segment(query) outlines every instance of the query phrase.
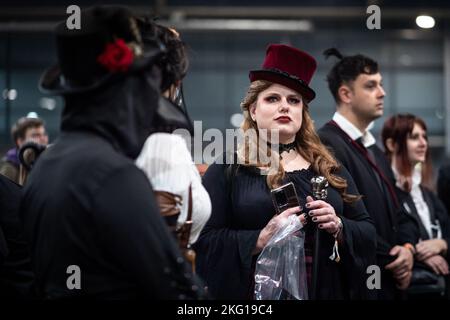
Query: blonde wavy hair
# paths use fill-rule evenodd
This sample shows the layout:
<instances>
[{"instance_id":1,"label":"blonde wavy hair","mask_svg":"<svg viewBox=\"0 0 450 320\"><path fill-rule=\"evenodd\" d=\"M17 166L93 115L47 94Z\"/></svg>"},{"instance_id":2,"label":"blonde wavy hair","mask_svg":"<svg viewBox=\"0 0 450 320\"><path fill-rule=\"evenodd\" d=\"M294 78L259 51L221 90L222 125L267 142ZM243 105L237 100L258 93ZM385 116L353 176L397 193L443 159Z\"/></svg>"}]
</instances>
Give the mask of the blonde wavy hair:
<instances>
[{"instance_id":1,"label":"blonde wavy hair","mask_svg":"<svg viewBox=\"0 0 450 320\"><path fill-rule=\"evenodd\" d=\"M339 192L345 202L351 203L360 199L360 196L347 194L347 181L341 177L334 174L340 167L337 162L325 146L323 145L315 131L314 125L309 113L307 104L304 103L302 112L303 120L300 130L297 132L295 140L297 145L297 150L301 156L311 164L314 171L327 179L331 186ZM244 119L241 128L245 134L248 130L253 129L258 134L259 131L256 122L251 119L250 112L251 106L256 103L259 93L270 87L274 83L267 81L259 80L251 83L247 93L240 105L243 111ZM281 163L279 154L266 148L265 151L270 160L269 166L278 170L269 171L266 179L267 185L271 188L279 187L285 177L285 171ZM257 157L256 161L249 159L249 154L261 148L259 144L260 140L258 136L257 139L246 138L237 151L238 157L241 165L257 167L268 167L268 164L262 164Z\"/></svg>"}]
</instances>

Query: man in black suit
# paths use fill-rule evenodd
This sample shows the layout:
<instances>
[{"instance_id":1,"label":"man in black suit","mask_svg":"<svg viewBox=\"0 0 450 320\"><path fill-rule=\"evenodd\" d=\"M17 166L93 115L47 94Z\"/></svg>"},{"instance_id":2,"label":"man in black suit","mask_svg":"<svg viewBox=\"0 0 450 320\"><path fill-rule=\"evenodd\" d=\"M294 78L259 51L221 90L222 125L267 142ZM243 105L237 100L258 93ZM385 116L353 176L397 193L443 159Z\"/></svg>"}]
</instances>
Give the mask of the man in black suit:
<instances>
[{"instance_id":1,"label":"man in black suit","mask_svg":"<svg viewBox=\"0 0 450 320\"><path fill-rule=\"evenodd\" d=\"M327 57L333 55L340 59L330 71L327 78L328 84L338 106L332 120L323 126L319 131L320 139L332 149L337 159L345 166L352 176L362 196L368 211L375 223L377 231L377 263L381 270L381 287L378 293L379 299L394 299L402 296L402 291L398 290L407 288L410 283L414 249L402 231L410 227L410 220L400 211L392 183L393 179L393 173L381 150L377 147L375 139L368 129L373 121L383 115L383 100L385 92L382 86L382 77L378 70L378 63L364 55L359 55L343 57L336 49L329 49L324 52Z\"/></svg>"}]
</instances>

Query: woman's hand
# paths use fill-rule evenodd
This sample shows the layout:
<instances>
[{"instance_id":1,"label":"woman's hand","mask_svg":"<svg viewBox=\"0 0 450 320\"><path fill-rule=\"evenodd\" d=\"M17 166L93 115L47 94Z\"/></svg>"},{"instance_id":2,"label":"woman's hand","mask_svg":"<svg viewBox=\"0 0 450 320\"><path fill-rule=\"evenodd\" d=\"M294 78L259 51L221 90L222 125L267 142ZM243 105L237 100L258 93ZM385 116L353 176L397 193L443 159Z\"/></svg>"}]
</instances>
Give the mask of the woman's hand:
<instances>
[{"instance_id":1,"label":"woman's hand","mask_svg":"<svg viewBox=\"0 0 450 320\"><path fill-rule=\"evenodd\" d=\"M253 254L257 254L262 251L262 250L273 235L276 232L283 226L285 222L288 217L301 211L300 207L295 207L287 209L278 215L275 215L261 231L258 238L255 249L254 248ZM300 222L304 225L307 221L303 214L299 216Z\"/></svg>"},{"instance_id":2,"label":"woman's hand","mask_svg":"<svg viewBox=\"0 0 450 320\"><path fill-rule=\"evenodd\" d=\"M439 239L428 239L430 240L426 240L419 242L416 246L416 256L417 260L422 261L424 261L430 257L444 253L447 249L447 243L445 240Z\"/></svg>"},{"instance_id":3,"label":"woman's hand","mask_svg":"<svg viewBox=\"0 0 450 320\"><path fill-rule=\"evenodd\" d=\"M449 273L449 267L447 262L442 256L438 255L435 255L423 261L426 265L427 265L437 274L448 275Z\"/></svg>"},{"instance_id":4,"label":"woman's hand","mask_svg":"<svg viewBox=\"0 0 450 320\"><path fill-rule=\"evenodd\" d=\"M335 235L340 231L342 227L342 223L340 218L336 214L334 208L328 203L324 201L320 200L314 200L310 195L306 199L307 202L306 207L310 209L309 214L312 218L313 222L317 223L319 228L324 230L329 233Z\"/></svg>"}]
</instances>

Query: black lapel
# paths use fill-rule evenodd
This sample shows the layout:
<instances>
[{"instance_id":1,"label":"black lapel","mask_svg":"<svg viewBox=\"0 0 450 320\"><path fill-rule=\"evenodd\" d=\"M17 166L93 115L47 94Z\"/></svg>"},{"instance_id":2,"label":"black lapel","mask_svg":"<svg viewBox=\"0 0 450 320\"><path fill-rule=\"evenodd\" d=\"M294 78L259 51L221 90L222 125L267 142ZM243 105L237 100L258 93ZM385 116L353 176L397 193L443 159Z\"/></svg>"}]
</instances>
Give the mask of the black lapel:
<instances>
[{"instance_id":1,"label":"black lapel","mask_svg":"<svg viewBox=\"0 0 450 320\"><path fill-rule=\"evenodd\" d=\"M420 189L424 198L424 200L428 206L430 215L431 222L434 223L436 219L436 215L434 205L433 207L433 202L430 196L422 186L420 186Z\"/></svg>"},{"instance_id":2,"label":"black lapel","mask_svg":"<svg viewBox=\"0 0 450 320\"><path fill-rule=\"evenodd\" d=\"M332 129L335 133L337 133L353 152L350 155L358 157L360 161L364 166L367 172L371 175L375 182L376 181L377 181L376 173L373 169L373 168L361 152L358 151L353 145L350 138L345 134L343 130L338 128L335 126L328 123L325 125ZM379 183L376 183L379 189L379 192L383 192Z\"/></svg>"},{"instance_id":3,"label":"black lapel","mask_svg":"<svg viewBox=\"0 0 450 320\"><path fill-rule=\"evenodd\" d=\"M400 191L405 194L405 196L402 202L402 205L405 210L410 217L414 220L419 228L420 236L422 240L430 239L429 238L429 236L422 222L418 213L411 195L402 190Z\"/></svg>"},{"instance_id":4,"label":"black lapel","mask_svg":"<svg viewBox=\"0 0 450 320\"><path fill-rule=\"evenodd\" d=\"M329 121L326 125L335 129L331 129L338 133L347 144L351 150L355 150L351 154L358 154L359 159L364 163L364 165L369 173L376 182L379 192L384 195L385 198L390 198L391 202L385 204L386 209L392 225L395 226L397 220L395 216L397 213L397 208L400 204L396 196L394 187L389 180L389 177L386 177L385 169L384 171L376 161L374 164L376 169L369 162L368 158L365 157L363 153L365 151L359 151L356 145L358 142L353 141L343 129L339 127L339 125L333 121ZM383 185L382 187L378 181L378 177L379 177ZM374 153L375 161L378 154ZM382 190L383 186L386 186L386 190ZM366 148L361 146L362 149ZM390 186L387 185L389 182ZM379 173L376 172L377 169ZM381 176L384 175L385 177Z\"/></svg>"}]
</instances>

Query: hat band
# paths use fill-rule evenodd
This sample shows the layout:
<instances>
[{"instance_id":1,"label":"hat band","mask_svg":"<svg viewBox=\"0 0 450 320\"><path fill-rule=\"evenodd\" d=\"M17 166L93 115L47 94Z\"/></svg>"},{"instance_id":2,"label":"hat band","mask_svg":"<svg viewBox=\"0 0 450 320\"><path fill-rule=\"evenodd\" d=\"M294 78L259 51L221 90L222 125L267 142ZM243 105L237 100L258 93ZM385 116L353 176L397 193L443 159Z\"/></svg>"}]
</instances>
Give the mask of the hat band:
<instances>
[{"instance_id":1,"label":"hat band","mask_svg":"<svg viewBox=\"0 0 450 320\"><path fill-rule=\"evenodd\" d=\"M306 82L298 77L276 68L266 68L268 69L264 69L264 70L272 72L277 73L284 76L296 81L298 81L302 84L306 86L307 86Z\"/></svg>"}]
</instances>

